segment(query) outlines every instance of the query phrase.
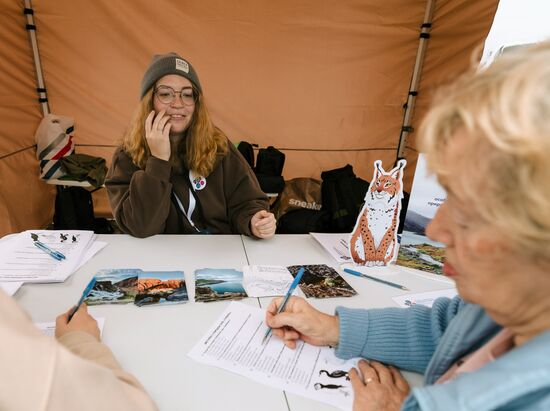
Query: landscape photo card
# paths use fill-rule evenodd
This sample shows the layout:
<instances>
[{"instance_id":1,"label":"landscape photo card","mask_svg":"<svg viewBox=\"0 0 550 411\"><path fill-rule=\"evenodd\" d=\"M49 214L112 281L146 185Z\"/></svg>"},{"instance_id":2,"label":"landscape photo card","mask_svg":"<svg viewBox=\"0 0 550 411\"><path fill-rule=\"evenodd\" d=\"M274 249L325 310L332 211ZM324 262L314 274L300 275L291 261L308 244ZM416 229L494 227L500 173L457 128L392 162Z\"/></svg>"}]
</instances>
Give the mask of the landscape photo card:
<instances>
[{"instance_id":1,"label":"landscape photo card","mask_svg":"<svg viewBox=\"0 0 550 411\"><path fill-rule=\"evenodd\" d=\"M351 297L358 294L344 279L335 269L324 264L316 265L296 265L287 267L291 274L295 276L302 266L305 270L299 285L302 292L309 298Z\"/></svg>"},{"instance_id":2,"label":"landscape photo card","mask_svg":"<svg viewBox=\"0 0 550 411\"><path fill-rule=\"evenodd\" d=\"M103 269L95 274L96 283L85 299L86 305L117 304L133 303L139 306L146 305L183 303L189 301L183 271L143 271L139 269Z\"/></svg>"},{"instance_id":3,"label":"landscape photo card","mask_svg":"<svg viewBox=\"0 0 550 411\"><path fill-rule=\"evenodd\" d=\"M122 304L133 303L137 292L137 284L138 276L141 270L137 269L104 269L95 274L96 282L85 300L87 305L116 304Z\"/></svg>"},{"instance_id":4,"label":"landscape photo card","mask_svg":"<svg viewBox=\"0 0 550 411\"><path fill-rule=\"evenodd\" d=\"M446 197L446 192L439 184L434 176L428 174L424 155L420 154L418 159L402 234L396 264L402 266L420 270L435 274L442 275L444 255L444 245L429 239L425 232L427 226L434 216L438 208L444 201Z\"/></svg>"},{"instance_id":5,"label":"landscape photo card","mask_svg":"<svg viewBox=\"0 0 550 411\"><path fill-rule=\"evenodd\" d=\"M137 287L137 294L135 298L135 304L139 306L159 304L173 304L184 303L189 300L183 271L144 271L138 276Z\"/></svg>"},{"instance_id":6,"label":"landscape photo card","mask_svg":"<svg viewBox=\"0 0 550 411\"><path fill-rule=\"evenodd\" d=\"M209 302L214 301L240 299L248 297L243 286L243 272L233 269L207 268L195 270L195 301Z\"/></svg>"}]
</instances>

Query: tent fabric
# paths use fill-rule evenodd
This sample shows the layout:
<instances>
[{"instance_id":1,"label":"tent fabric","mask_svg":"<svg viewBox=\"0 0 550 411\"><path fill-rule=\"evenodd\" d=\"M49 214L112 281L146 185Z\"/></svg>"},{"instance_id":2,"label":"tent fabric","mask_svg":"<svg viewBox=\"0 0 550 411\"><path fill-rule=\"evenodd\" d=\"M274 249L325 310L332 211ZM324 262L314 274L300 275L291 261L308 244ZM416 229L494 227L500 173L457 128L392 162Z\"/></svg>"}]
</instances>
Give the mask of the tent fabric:
<instances>
[{"instance_id":1,"label":"tent fabric","mask_svg":"<svg viewBox=\"0 0 550 411\"><path fill-rule=\"evenodd\" d=\"M33 5L41 60L52 113L74 117L76 152L104 157L108 161L138 102L140 80L153 54L174 51L188 59L197 70L214 122L234 141L246 140L264 146L273 145L286 153L284 177L319 177L321 171L352 164L357 176L370 179L374 160L382 159L386 167L394 163L403 117L403 105L407 96L426 2L409 0L282 1L248 0L233 2L159 0L153 5L146 0L116 1L34 0ZM3 42L2 56L0 118L3 124L0 139L0 171L6 169L8 163L27 170L10 181L2 171L0 178L3 190L12 193L0 203L0 235L47 224L53 212L52 191L28 171L39 167L25 153L33 145L32 136L42 117L36 95L32 57L20 0L0 0L4 11L0 32ZM434 85L468 66L472 49L485 39L496 10L497 0L438 0L436 4L432 33L420 85L417 114L423 113ZM109 213L104 189L93 194L97 215ZM25 197L41 205L46 212L38 213L23 211ZM413 133L408 143L407 156L413 165L416 156ZM411 186L413 167L405 172L405 189Z\"/></svg>"}]
</instances>

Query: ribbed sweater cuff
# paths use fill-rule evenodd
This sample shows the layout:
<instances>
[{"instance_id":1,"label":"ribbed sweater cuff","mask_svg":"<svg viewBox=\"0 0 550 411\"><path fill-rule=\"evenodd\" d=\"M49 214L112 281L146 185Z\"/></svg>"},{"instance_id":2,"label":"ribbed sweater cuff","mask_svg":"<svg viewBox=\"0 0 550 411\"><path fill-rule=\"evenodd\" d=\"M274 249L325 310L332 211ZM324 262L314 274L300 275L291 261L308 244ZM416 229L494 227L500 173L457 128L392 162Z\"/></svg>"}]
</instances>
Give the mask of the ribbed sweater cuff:
<instances>
[{"instance_id":1,"label":"ribbed sweater cuff","mask_svg":"<svg viewBox=\"0 0 550 411\"><path fill-rule=\"evenodd\" d=\"M153 156L149 156L146 163L145 170L148 175L152 176L157 179L163 181L169 181L171 172L171 166L170 162L157 158Z\"/></svg>"},{"instance_id":2,"label":"ribbed sweater cuff","mask_svg":"<svg viewBox=\"0 0 550 411\"><path fill-rule=\"evenodd\" d=\"M336 314L339 318L339 343L336 349L336 357L347 359L361 356L363 352L367 339L367 333L369 317L369 311L362 309L351 309L343 307L336 307Z\"/></svg>"},{"instance_id":3,"label":"ribbed sweater cuff","mask_svg":"<svg viewBox=\"0 0 550 411\"><path fill-rule=\"evenodd\" d=\"M339 316L340 331L339 344L335 354L342 358L361 357L395 365L400 368L423 372L433 354L434 348L433 342L430 337L431 333L429 317L430 310L425 307L420 307L425 310L392 308L374 309L348 309L339 306L336 311Z\"/></svg>"}]
</instances>

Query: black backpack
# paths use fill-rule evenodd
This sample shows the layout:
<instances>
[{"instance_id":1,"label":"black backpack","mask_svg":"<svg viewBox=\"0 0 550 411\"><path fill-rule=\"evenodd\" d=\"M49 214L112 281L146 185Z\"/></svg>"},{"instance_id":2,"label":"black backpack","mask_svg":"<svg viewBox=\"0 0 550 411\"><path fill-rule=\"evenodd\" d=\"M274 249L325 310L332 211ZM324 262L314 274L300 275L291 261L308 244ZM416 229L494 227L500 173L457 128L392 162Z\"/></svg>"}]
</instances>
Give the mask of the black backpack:
<instances>
[{"instance_id":1,"label":"black backpack","mask_svg":"<svg viewBox=\"0 0 550 411\"><path fill-rule=\"evenodd\" d=\"M292 210L286 213L278 220L276 233L281 234L307 234L311 232L326 232L330 229L329 225L330 217L328 212L320 210L304 209Z\"/></svg>"},{"instance_id":2,"label":"black backpack","mask_svg":"<svg viewBox=\"0 0 550 411\"><path fill-rule=\"evenodd\" d=\"M283 169L285 161L285 154L280 151L272 146L267 146L269 147L260 149L258 153L257 162L255 170L257 174L260 174L270 176L281 176Z\"/></svg>"},{"instance_id":3,"label":"black backpack","mask_svg":"<svg viewBox=\"0 0 550 411\"><path fill-rule=\"evenodd\" d=\"M348 164L344 167L336 169L321 172L322 184L321 183L322 200L322 211L328 212L330 219L330 231L346 233L352 231L362 206L364 197L369 185L368 182L355 176L352 166Z\"/></svg>"},{"instance_id":4,"label":"black backpack","mask_svg":"<svg viewBox=\"0 0 550 411\"><path fill-rule=\"evenodd\" d=\"M57 186L57 192L55 200L55 208L53 220L53 229L58 230L92 230L98 234L111 234L114 230L108 220L104 218L95 218L91 192L81 187L61 186Z\"/></svg>"},{"instance_id":5,"label":"black backpack","mask_svg":"<svg viewBox=\"0 0 550 411\"><path fill-rule=\"evenodd\" d=\"M285 154L272 146L268 146L267 148L259 150L256 162L255 172L261 188L265 193L279 193L283 191L285 184L282 174L285 161Z\"/></svg>"},{"instance_id":6,"label":"black backpack","mask_svg":"<svg viewBox=\"0 0 550 411\"><path fill-rule=\"evenodd\" d=\"M258 147L258 145L256 144L252 144L246 141L242 141L238 143L237 149L245 159L253 170L254 168L254 159L255 155L254 151L254 147Z\"/></svg>"},{"instance_id":7,"label":"black backpack","mask_svg":"<svg viewBox=\"0 0 550 411\"><path fill-rule=\"evenodd\" d=\"M59 230L69 229L90 230L94 230L94 213L91 193L87 190L81 187L71 187L57 186L57 193L55 201L55 209L53 221L54 223L54 229Z\"/></svg>"}]
</instances>

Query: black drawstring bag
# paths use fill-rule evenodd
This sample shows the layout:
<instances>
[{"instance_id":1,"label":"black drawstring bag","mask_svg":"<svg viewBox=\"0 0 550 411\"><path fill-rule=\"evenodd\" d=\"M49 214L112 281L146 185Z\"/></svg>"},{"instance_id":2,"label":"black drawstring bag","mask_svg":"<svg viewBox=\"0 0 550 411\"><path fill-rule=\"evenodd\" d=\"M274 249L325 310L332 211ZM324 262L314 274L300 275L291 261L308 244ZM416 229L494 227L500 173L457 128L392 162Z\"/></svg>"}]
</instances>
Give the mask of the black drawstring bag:
<instances>
[{"instance_id":1,"label":"black drawstring bag","mask_svg":"<svg viewBox=\"0 0 550 411\"><path fill-rule=\"evenodd\" d=\"M369 185L367 181L359 178L354 174L352 166L348 164L344 167L336 169L321 172L322 184L321 183L322 202L322 211L328 212L330 219L330 231L344 233L352 231L359 213L361 209L364 197Z\"/></svg>"},{"instance_id":2,"label":"black drawstring bag","mask_svg":"<svg viewBox=\"0 0 550 411\"><path fill-rule=\"evenodd\" d=\"M282 174L285 161L285 154L278 150L272 146L268 146L267 148L259 150L256 162L256 168L254 170L262 190L267 193L279 193L283 191L285 184Z\"/></svg>"},{"instance_id":3,"label":"black drawstring bag","mask_svg":"<svg viewBox=\"0 0 550 411\"><path fill-rule=\"evenodd\" d=\"M240 153L245 159L252 169L254 169L254 158L255 154L254 151L254 147L258 147L258 145L257 144L253 144L246 141L242 141L238 143L237 149Z\"/></svg>"}]
</instances>

